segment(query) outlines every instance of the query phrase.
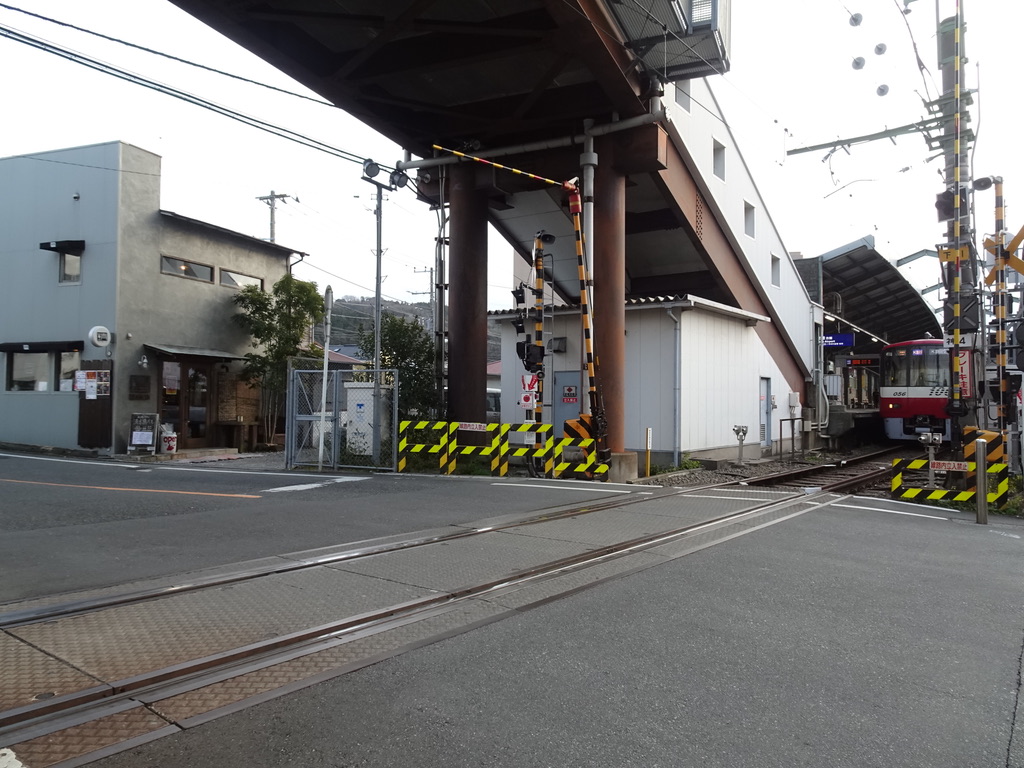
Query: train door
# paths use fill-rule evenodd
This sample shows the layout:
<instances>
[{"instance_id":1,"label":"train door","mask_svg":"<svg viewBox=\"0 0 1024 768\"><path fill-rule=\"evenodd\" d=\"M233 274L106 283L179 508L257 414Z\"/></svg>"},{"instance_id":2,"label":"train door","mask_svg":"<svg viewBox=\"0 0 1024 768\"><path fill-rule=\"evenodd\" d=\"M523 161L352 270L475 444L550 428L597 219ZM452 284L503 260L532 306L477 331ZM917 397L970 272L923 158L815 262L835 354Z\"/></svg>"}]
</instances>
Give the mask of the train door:
<instances>
[{"instance_id":1,"label":"train door","mask_svg":"<svg viewBox=\"0 0 1024 768\"><path fill-rule=\"evenodd\" d=\"M760 378L760 426L759 430L760 440L760 445L764 447L771 447L772 441L771 425L772 421L772 405L771 382L771 378Z\"/></svg>"}]
</instances>

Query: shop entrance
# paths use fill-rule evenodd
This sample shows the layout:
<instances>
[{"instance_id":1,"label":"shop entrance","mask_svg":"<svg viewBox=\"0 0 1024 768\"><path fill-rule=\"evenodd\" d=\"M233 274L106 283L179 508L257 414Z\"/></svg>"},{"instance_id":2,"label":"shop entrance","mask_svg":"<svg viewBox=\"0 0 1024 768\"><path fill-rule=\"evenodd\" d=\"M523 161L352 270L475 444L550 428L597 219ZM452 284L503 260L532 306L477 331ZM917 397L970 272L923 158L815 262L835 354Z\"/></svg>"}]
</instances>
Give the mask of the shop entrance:
<instances>
[{"instance_id":1,"label":"shop entrance","mask_svg":"<svg viewBox=\"0 0 1024 768\"><path fill-rule=\"evenodd\" d=\"M198 361L163 361L161 368L161 404L160 423L171 425L172 430L178 434L178 448L202 448L208 446L211 433L211 406L213 399L211 390L213 379L211 363Z\"/></svg>"}]
</instances>

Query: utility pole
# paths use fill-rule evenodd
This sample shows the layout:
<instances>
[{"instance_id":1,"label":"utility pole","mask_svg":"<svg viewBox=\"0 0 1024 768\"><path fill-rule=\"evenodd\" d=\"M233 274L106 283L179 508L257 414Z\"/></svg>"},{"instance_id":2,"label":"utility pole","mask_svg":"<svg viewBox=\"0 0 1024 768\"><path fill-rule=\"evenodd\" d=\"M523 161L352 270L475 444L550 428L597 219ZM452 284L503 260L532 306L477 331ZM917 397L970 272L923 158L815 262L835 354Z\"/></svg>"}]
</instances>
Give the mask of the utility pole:
<instances>
[{"instance_id":1,"label":"utility pole","mask_svg":"<svg viewBox=\"0 0 1024 768\"><path fill-rule=\"evenodd\" d=\"M299 199L284 193L277 193L271 189L270 194L265 196L259 196L255 199L265 202L270 207L270 233L269 242L276 243L276 223L275 219L276 209L276 203L278 199L286 203L289 198L294 199L298 204Z\"/></svg>"}]
</instances>

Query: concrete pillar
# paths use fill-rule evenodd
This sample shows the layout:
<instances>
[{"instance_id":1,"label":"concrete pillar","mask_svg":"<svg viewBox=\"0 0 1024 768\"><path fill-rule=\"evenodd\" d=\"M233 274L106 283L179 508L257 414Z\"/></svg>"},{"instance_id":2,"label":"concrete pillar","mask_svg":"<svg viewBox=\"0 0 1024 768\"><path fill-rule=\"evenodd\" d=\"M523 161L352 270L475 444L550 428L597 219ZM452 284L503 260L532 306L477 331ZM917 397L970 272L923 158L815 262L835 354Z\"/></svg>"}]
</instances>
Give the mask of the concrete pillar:
<instances>
[{"instance_id":1,"label":"concrete pillar","mask_svg":"<svg viewBox=\"0 0 1024 768\"><path fill-rule=\"evenodd\" d=\"M450 240L448 266L449 298L448 349L448 400L447 415L449 420L486 422L487 304L487 197L475 185L476 168L470 163L461 163L451 167L449 178L450 223L449 228Z\"/></svg>"},{"instance_id":2,"label":"concrete pillar","mask_svg":"<svg viewBox=\"0 0 1024 768\"><path fill-rule=\"evenodd\" d=\"M625 181L625 177L614 170L613 142L606 138L597 143L598 163L595 175L593 266L595 333L595 347L598 359L600 381L608 425L607 445L614 454L625 451Z\"/></svg>"}]
</instances>

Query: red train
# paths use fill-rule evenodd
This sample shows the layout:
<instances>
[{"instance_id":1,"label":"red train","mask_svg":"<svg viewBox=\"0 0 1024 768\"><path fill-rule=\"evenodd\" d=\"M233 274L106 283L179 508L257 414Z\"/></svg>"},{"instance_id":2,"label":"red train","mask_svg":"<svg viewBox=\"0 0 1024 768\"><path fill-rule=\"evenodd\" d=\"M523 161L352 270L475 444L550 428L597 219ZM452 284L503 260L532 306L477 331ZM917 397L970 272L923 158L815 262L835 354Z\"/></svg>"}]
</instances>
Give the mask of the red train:
<instances>
[{"instance_id":1,"label":"red train","mask_svg":"<svg viewBox=\"0 0 1024 768\"><path fill-rule=\"evenodd\" d=\"M881 368L879 408L886 436L892 439L916 440L919 434L928 432L941 433L944 440L950 440L950 421L947 411L951 390L950 351L941 339L925 339L895 343L885 346L881 354ZM975 369L981 362L971 349L960 349L960 376L961 398L972 405L976 399L975 384L981 377Z\"/></svg>"}]
</instances>

